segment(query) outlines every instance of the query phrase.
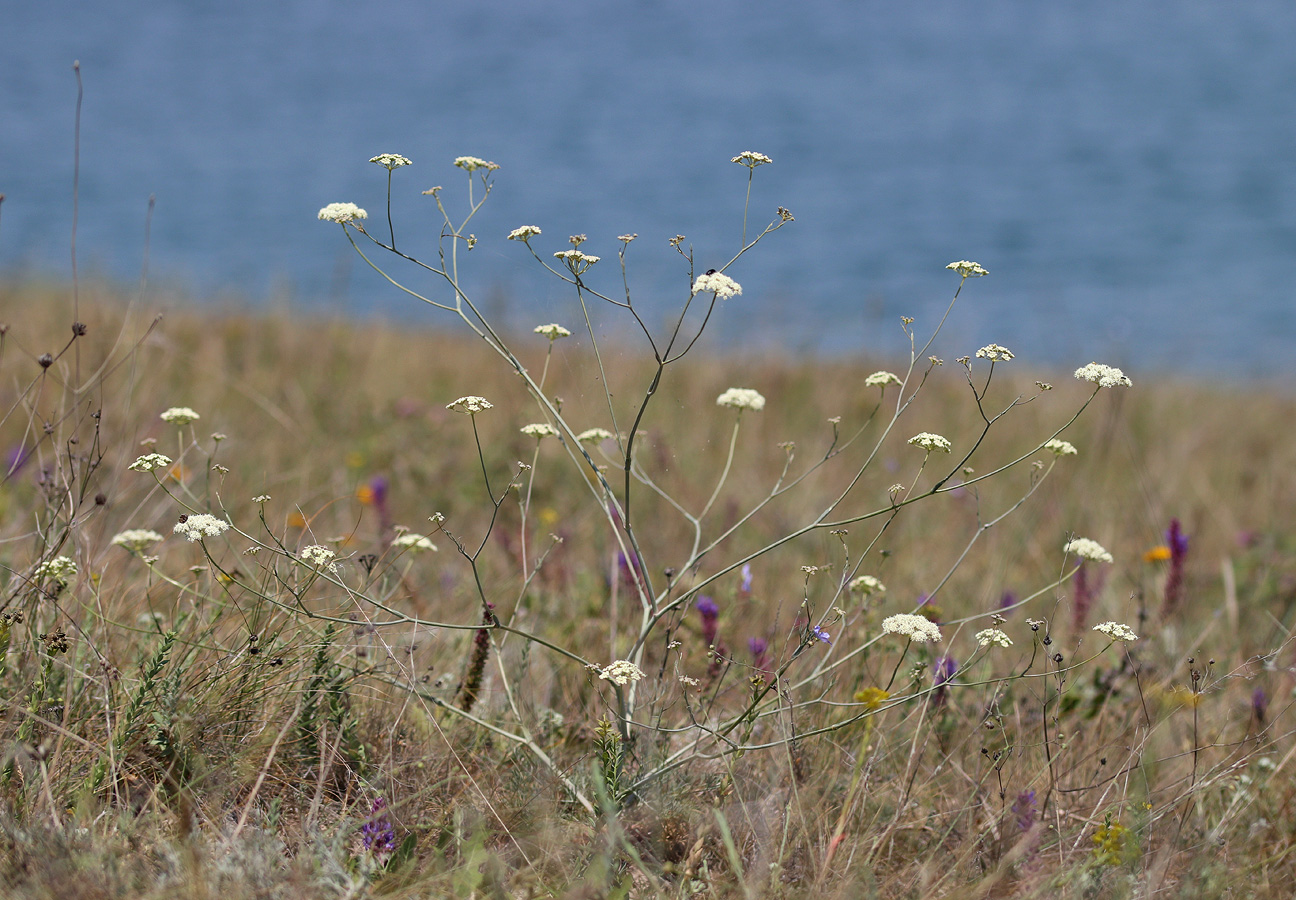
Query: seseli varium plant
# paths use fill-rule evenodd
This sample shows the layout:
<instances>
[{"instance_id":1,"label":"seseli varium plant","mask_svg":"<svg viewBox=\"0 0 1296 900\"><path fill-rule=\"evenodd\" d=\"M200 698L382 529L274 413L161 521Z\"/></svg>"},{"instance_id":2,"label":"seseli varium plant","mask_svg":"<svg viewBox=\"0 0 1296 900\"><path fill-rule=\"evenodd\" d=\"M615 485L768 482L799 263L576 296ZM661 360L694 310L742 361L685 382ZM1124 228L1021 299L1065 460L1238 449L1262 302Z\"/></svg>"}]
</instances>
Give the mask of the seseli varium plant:
<instances>
[{"instance_id":1,"label":"seseli varium plant","mask_svg":"<svg viewBox=\"0 0 1296 900\"><path fill-rule=\"evenodd\" d=\"M547 764L525 676L499 649L515 639L567 666L585 667L622 745L614 765L602 764L623 783L603 786L619 801L639 795L667 773L687 763L788 746L811 735L796 732L787 713L817 705L848 672L878 671L877 684L836 708L822 732L833 732L915 700L930 708L954 686L955 658L983 657L1011 644L997 611L939 622L936 601L980 537L1020 508L1075 447L1059 438L1101 390L1130 385L1120 370L1092 362L1075 372L1093 391L1021 452L974 474L966 467L986 436L1019 406L1037 399L1050 385L991 409L987 395L997 369L1015 358L1010 349L993 343L961 358L980 430L952 438L930 431L902 432L900 421L942 359L927 355L946 317L921 342L909 316L900 322L910 350L904 372L876 372L860 388L872 396L873 411L857 423L834 419L826 449L804 463L788 442L780 476L763 490L741 490L724 516L717 503L734 480L742 434L767 405L759 386L734 386L717 396L715 409L690 412L729 420L728 450L719 471L688 473L713 485L693 499L669 488L643 443L660 389L695 355L705 352L709 325L741 315L743 287L736 278L746 256L795 220L785 207L749 235L748 213L755 170L772 159L747 150L732 161L749 169L738 251L715 268L701 270L683 234L668 239L678 262L678 308L664 328L652 328L635 294L631 261L637 234L624 234L593 252L586 234L553 243L539 225L522 225L504 236L545 275L566 284L570 299L561 319L580 323L602 390L600 422L576 416L547 386L551 361L573 330L554 322L533 328L544 341L543 366L531 367L532 352L489 316L464 284L464 256L480 239L468 229L494 188L499 166L472 156L453 160L466 177L465 206L440 186L427 191L440 219L440 238L433 259L416 258L387 215L386 228L372 229L356 205L336 202L321 209L318 218L338 224L359 255L392 285L450 318L488 345L518 377L516 394L488 399L469 394L447 403L476 442L483 501L491 511L484 534L461 534L451 521L435 521L477 585L478 614L455 621L425 621L322 571L377 629L416 626L471 631L464 683L453 701L434 695L403 676L393 685L523 747ZM550 622L521 622L517 606L547 557L528 546L532 490L556 459L542 449L550 437L584 482L584 497L564 496L565 505L587 504L603 521L620 563L604 611L611 624L604 646L564 643ZM916 504L934 503L1025 466L1033 470L1018 499L978 522L952 567L927 589L925 603L877 624L855 586L877 584L878 539ZM805 590L794 612L775 622L754 666L714 635L718 607L707 593L769 559L786 559L786 549L806 554ZM605 315L624 315L637 333L647 363L639 391L631 400L614 394L608 380ZM483 577L481 560L502 505L520 504L521 551L509 590ZM483 441L479 420L504 408L534 422L521 430L535 440L531 459L501 469L500 451ZM835 485L800 522L754 547L746 537L752 523L789 493ZM1111 562L1111 556L1092 540L1068 536L1057 544L1058 576L1012 604L1016 608L1053 594L1085 562ZM904 441L911 446L899 480L879 497L863 488L885 451ZM681 636L692 611L702 611L709 640L703 669ZM946 266L956 276L950 310L969 281L989 274L981 264L963 259ZM1059 658L1010 676L1059 680L1069 665ZM475 705L489 658L501 705ZM593 803L581 779L555 771L577 801L592 811ZM383 262L384 255L435 284L422 292ZM662 528L687 534L683 553L651 539ZM832 561L821 560L817 536L832 535L840 551ZM621 589L630 594L631 614L619 608ZM918 666L905 675L902 663L916 656ZM389 210L394 169L387 167Z\"/></svg>"}]
</instances>

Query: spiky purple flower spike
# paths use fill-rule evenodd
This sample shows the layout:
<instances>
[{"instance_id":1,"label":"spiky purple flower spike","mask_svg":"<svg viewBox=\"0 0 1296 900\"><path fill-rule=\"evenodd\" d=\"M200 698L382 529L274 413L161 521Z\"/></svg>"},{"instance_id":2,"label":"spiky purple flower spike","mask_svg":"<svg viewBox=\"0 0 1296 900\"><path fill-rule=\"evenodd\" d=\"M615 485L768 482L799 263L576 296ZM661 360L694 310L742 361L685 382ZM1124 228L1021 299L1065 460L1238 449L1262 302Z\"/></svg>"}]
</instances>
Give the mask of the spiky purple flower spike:
<instances>
[{"instance_id":1,"label":"spiky purple flower spike","mask_svg":"<svg viewBox=\"0 0 1296 900\"><path fill-rule=\"evenodd\" d=\"M753 637L748 640L749 651L753 654L753 667L759 670L765 670L767 662L768 642L763 638L757 637Z\"/></svg>"},{"instance_id":2,"label":"spiky purple flower spike","mask_svg":"<svg viewBox=\"0 0 1296 900\"><path fill-rule=\"evenodd\" d=\"M382 797L378 797L372 803L370 819L362 825L360 830L365 850L375 853L389 853L395 850L396 844L396 837L394 829L389 817L383 812L386 807L386 802Z\"/></svg>"},{"instance_id":3,"label":"spiky purple flower spike","mask_svg":"<svg viewBox=\"0 0 1296 900\"><path fill-rule=\"evenodd\" d=\"M1163 618L1170 616L1177 610L1182 597L1184 564L1188 548L1188 536L1183 533L1180 522L1177 518L1172 518L1166 534L1167 545L1170 552L1170 559L1161 614Z\"/></svg>"},{"instance_id":4,"label":"spiky purple flower spike","mask_svg":"<svg viewBox=\"0 0 1296 900\"><path fill-rule=\"evenodd\" d=\"M719 608L712 597L705 595L700 595L695 603L695 607L698 611L702 620L703 637L708 646L715 645L717 636Z\"/></svg>"}]
</instances>

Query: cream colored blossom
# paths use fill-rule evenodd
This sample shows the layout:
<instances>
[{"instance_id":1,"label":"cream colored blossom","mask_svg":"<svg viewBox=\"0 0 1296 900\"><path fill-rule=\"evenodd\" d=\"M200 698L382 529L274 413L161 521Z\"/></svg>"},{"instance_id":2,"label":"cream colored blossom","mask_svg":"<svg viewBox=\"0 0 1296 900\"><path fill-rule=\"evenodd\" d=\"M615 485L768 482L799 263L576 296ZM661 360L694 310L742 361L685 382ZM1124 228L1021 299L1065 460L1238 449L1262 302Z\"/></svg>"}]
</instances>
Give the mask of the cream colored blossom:
<instances>
[{"instance_id":1,"label":"cream colored blossom","mask_svg":"<svg viewBox=\"0 0 1296 900\"><path fill-rule=\"evenodd\" d=\"M67 556L60 555L39 564L33 572L33 580L37 581L47 578L60 584L66 584L77 575L78 569L76 562Z\"/></svg>"},{"instance_id":2,"label":"cream colored blossom","mask_svg":"<svg viewBox=\"0 0 1296 900\"><path fill-rule=\"evenodd\" d=\"M516 240L526 242L532 237L542 234L541 229L537 226L531 225L527 225L513 229L507 236L507 240Z\"/></svg>"},{"instance_id":3,"label":"cream colored blossom","mask_svg":"<svg viewBox=\"0 0 1296 900\"><path fill-rule=\"evenodd\" d=\"M336 571L336 566L332 562L336 555L333 550L319 545L310 545L300 550L300 555L303 561L317 568L328 566L331 571Z\"/></svg>"},{"instance_id":4,"label":"cream colored blossom","mask_svg":"<svg viewBox=\"0 0 1296 900\"><path fill-rule=\"evenodd\" d=\"M991 629L985 629L975 634L975 639L981 647L987 647L993 644L997 644L1003 647L1009 647L1014 643L1006 633L999 629L993 628Z\"/></svg>"},{"instance_id":5,"label":"cream colored blossom","mask_svg":"<svg viewBox=\"0 0 1296 900\"><path fill-rule=\"evenodd\" d=\"M494 405L481 396L470 395L459 398L447 405L446 409L471 416L479 412L491 409Z\"/></svg>"},{"instance_id":6,"label":"cream colored blossom","mask_svg":"<svg viewBox=\"0 0 1296 900\"><path fill-rule=\"evenodd\" d=\"M1087 538L1075 538L1067 543L1063 549L1064 553L1073 554L1083 559L1098 562L1113 563L1113 556L1097 542Z\"/></svg>"},{"instance_id":7,"label":"cream colored blossom","mask_svg":"<svg viewBox=\"0 0 1296 900\"><path fill-rule=\"evenodd\" d=\"M548 337L551 341L561 338L571 336L572 332L568 329L556 323L551 323L544 325L536 326L532 332Z\"/></svg>"},{"instance_id":8,"label":"cream colored blossom","mask_svg":"<svg viewBox=\"0 0 1296 900\"><path fill-rule=\"evenodd\" d=\"M618 685L623 685L639 681L645 677L643 671L633 663L627 660L617 660L600 671L600 679L609 680Z\"/></svg>"},{"instance_id":9,"label":"cream colored blossom","mask_svg":"<svg viewBox=\"0 0 1296 900\"><path fill-rule=\"evenodd\" d=\"M724 299L742 294L742 288L740 284L725 274L718 272L709 272L697 277L692 288L692 294L705 293L714 293L717 298Z\"/></svg>"},{"instance_id":10,"label":"cream colored blossom","mask_svg":"<svg viewBox=\"0 0 1296 900\"><path fill-rule=\"evenodd\" d=\"M1069 442L1055 438L1050 440L1043 445L1043 449L1047 450L1053 453L1057 456L1078 455L1077 449Z\"/></svg>"},{"instance_id":11,"label":"cream colored blossom","mask_svg":"<svg viewBox=\"0 0 1296 900\"><path fill-rule=\"evenodd\" d=\"M331 203L320 210L317 216L319 220L333 222L345 225L367 218L367 212L353 203Z\"/></svg>"},{"instance_id":12,"label":"cream colored blossom","mask_svg":"<svg viewBox=\"0 0 1296 900\"><path fill-rule=\"evenodd\" d=\"M164 539L162 535L154 531L145 529L130 529L117 534L112 538L111 543L134 553L140 553L149 546Z\"/></svg>"},{"instance_id":13,"label":"cream colored blossom","mask_svg":"<svg viewBox=\"0 0 1296 900\"><path fill-rule=\"evenodd\" d=\"M750 150L746 150L731 159L731 162L743 165L753 169L757 166L771 163L772 159L767 155Z\"/></svg>"},{"instance_id":14,"label":"cream colored blossom","mask_svg":"<svg viewBox=\"0 0 1296 900\"><path fill-rule=\"evenodd\" d=\"M139 457L127 467L131 470L139 472L146 472L171 465L172 461L169 457L159 453L150 453Z\"/></svg>"},{"instance_id":15,"label":"cream colored blossom","mask_svg":"<svg viewBox=\"0 0 1296 900\"><path fill-rule=\"evenodd\" d=\"M1007 348L993 343L979 349L976 354L976 358L985 358L994 361L1007 361L1014 358L1014 354Z\"/></svg>"},{"instance_id":16,"label":"cream colored blossom","mask_svg":"<svg viewBox=\"0 0 1296 900\"><path fill-rule=\"evenodd\" d=\"M980 277L988 274L988 271L978 263L966 260L961 260L947 264L946 268L955 271L964 278L973 277Z\"/></svg>"},{"instance_id":17,"label":"cream colored blossom","mask_svg":"<svg viewBox=\"0 0 1296 900\"><path fill-rule=\"evenodd\" d=\"M410 552L437 551L437 547L430 539L425 536L412 533L406 533L395 538L392 542L392 546L404 549Z\"/></svg>"},{"instance_id":18,"label":"cream colored blossom","mask_svg":"<svg viewBox=\"0 0 1296 900\"><path fill-rule=\"evenodd\" d=\"M477 157L469 156L459 156L454 161L454 166L462 168L471 173L478 169L484 169L489 172L497 170L501 167L495 163Z\"/></svg>"},{"instance_id":19,"label":"cream colored blossom","mask_svg":"<svg viewBox=\"0 0 1296 900\"><path fill-rule=\"evenodd\" d=\"M923 432L916 435L908 440L907 443L923 448L929 452L938 451L949 453L952 446L950 442L942 436L934 433Z\"/></svg>"},{"instance_id":20,"label":"cream colored blossom","mask_svg":"<svg viewBox=\"0 0 1296 900\"><path fill-rule=\"evenodd\" d=\"M375 156L368 161L385 167L390 171L396 168L411 165L411 161L403 156L398 154L385 153Z\"/></svg>"},{"instance_id":21,"label":"cream colored blossom","mask_svg":"<svg viewBox=\"0 0 1296 900\"><path fill-rule=\"evenodd\" d=\"M1108 621L1095 626L1091 629L1107 636L1113 641L1128 642L1133 642L1139 639L1137 636L1127 625L1112 621Z\"/></svg>"},{"instance_id":22,"label":"cream colored blossom","mask_svg":"<svg viewBox=\"0 0 1296 900\"><path fill-rule=\"evenodd\" d=\"M520 430L521 433L539 439L549 436L558 436L559 432L553 425L546 423L533 423L523 426Z\"/></svg>"},{"instance_id":23,"label":"cream colored blossom","mask_svg":"<svg viewBox=\"0 0 1296 900\"><path fill-rule=\"evenodd\" d=\"M866 386L875 386L884 387L889 384L902 384L901 379L896 375L887 371L878 371L871 374L865 378L864 382Z\"/></svg>"},{"instance_id":24,"label":"cream colored blossom","mask_svg":"<svg viewBox=\"0 0 1296 900\"><path fill-rule=\"evenodd\" d=\"M729 388L716 399L716 404L740 410L761 411L765 405L765 398L758 392L752 389L742 388Z\"/></svg>"},{"instance_id":25,"label":"cream colored blossom","mask_svg":"<svg viewBox=\"0 0 1296 900\"><path fill-rule=\"evenodd\" d=\"M191 542L199 541L205 537L213 537L218 536L230 527L229 523L209 514L195 514L187 516L173 527L173 533L183 535Z\"/></svg>"},{"instance_id":26,"label":"cream colored blossom","mask_svg":"<svg viewBox=\"0 0 1296 900\"><path fill-rule=\"evenodd\" d=\"M197 412L188 407L172 407L160 414L160 418L167 423L181 426L193 423L201 418Z\"/></svg>"},{"instance_id":27,"label":"cream colored blossom","mask_svg":"<svg viewBox=\"0 0 1296 900\"><path fill-rule=\"evenodd\" d=\"M576 440L581 443L593 443L600 442L616 437L613 433L605 429L596 427L596 428L587 429L576 436Z\"/></svg>"},{"instance_id":28,"label":"cream colored blossom","mask_svg":"<svg viewBox=\"0 0 1296 900\"><path fill-rule=\"evenodd\" d=\"M897 614L885 618L882 623L882 630L884 634L896 634L920 643L931 641L938 642L942 640L942 636L938 626L924 616L913 614Z\"/></svg>"},{"instance_id":29,"label":"cream colored blossom","mask_svg":"<svg viewBox=\"0 0 1296 900\"><path fill-rule=\"evenodd\" d=\"M869 595L886 593L886 586L878 579L871 575L861 575L850 581L848 587L851 592Z\"/></svg>"},{"instance_id":30,"label":"cream colored blossom","mask_svg":"<svg viewBox=\"0 0 1296 900\"><path fill-rule=\"evenodd\" d=\"M1096 384L1100 387L1131 386L1132 384L1129 378L1118 368L1092 362L1087 365L1076 370L1074 375L1078 379Z\"/></svg>"}]
</instances>

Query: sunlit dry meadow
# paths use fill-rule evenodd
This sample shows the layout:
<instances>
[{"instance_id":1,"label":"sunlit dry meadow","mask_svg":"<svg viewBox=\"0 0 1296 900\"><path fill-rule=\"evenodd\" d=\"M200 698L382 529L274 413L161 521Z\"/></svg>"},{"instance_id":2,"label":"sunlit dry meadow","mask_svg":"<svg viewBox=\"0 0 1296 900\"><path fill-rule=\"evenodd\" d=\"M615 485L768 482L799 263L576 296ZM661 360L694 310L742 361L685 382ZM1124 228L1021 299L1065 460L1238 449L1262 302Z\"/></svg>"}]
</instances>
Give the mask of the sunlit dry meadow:
<instances>
[{"instance_id":1,"label":"sunlit dry meadow","mask_svg":"<svg viewBox=\"0 0 1296 900\"><path fill-rule=\"evenodd\" d=\"M1290 511L1296 498L1295 401L1274 389L1135 378L1132 387L1097 390L1071 376L1087 360L997 364L981 405L993 414L1026 399L985 433L976 395L986 362L919 359L904 396L923 388L887 433L899 390L864 384L910 361L866 358L821 361L705 350L668 369L641 425L636 452L636 528L647 573L624 553L570 436L535 439L518 429L546 419L524 382L476 337L283 312L197 312L178 299L86 285L7 284L0 290L6 479L0 492L4 568L2 882L6 897L1286 897L1295 878L1291 713L1296 564ZM612 427L589 336L553 341L529 331L507 337L573 427ZM628 728L621 685L599 674L630 651L642 623L638 578L685 598L654 631L638 659L650 695ZM633 341L599 345L612 402L635 410L656 368ZM889 615L919 612L943 632L940 644L911 643L881 630ZM736 414L715 399L734 385L759 390L762 410L745 410L724 482ZM859 475L838 518L868 517L776 543L819 515ZM231 527L192 543L173 530L182 515L211 514ZM1097 540L1115 560L1077 565L1061 549L1073 536ZM699 559L684 516L707 507L707 539L733 536ZM955 447L924 468L910 434L939 431ZM611 441L585 445L619 491L623 465ZM1095 396L1061 436L1079 451L1059 458L1039 447ZM488 397L494 408L470 417L446 409L457 397ZM1111 641L1091 627L1109 620L1130 626L1135 642ZM744 519L780 479L809 474ZM1013 642L980 646L973 633L997 627ZM885 590L850 590L849 581L871 574ZM130 470L152 452L170 462L152 471ZM197 422L168 423L164 411L187 407Z\"/></svg>"}]
</instances>

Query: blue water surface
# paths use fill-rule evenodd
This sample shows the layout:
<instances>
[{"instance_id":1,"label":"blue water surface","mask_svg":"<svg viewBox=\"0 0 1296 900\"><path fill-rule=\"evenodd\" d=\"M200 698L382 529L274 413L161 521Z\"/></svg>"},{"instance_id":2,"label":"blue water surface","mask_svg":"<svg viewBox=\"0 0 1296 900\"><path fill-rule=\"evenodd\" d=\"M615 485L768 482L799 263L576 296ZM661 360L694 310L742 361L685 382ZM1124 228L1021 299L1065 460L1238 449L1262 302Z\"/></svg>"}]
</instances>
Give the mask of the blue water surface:
<instances>
[{"instance_id":1,"label":"blue water surface","mask_svg":"<svg viewBox=\"0 0 1296 900\"><path fill-rule=\"evenodd\" d=\"M620 292L616 234L639 233L629 255L630 288L654 328L688 295L687 269L666 240L684 233L702 270L726 262L739 247L747 171L728 160L748 148L775 159L755 173L750 227L760 228L784 205L797 219L728 270L745 288L721 310L715 333L731 346L840 353L903 351L902 314L934 326L958 283L944 263L977 259L992 275L968 284L937 350L953 358L995 341L1035 364L1070 368L1096 359L1135 370L1289 380L1296 375L1296 193L1296 4L1259 0L1245 4L1144 2L760 2L657 0L545 3L309 0L133 3L0 0L0 193L0 274L68 276L76 85L70 64L79 59L84 80L78 238L81 269L130 282L141 271L148 197L157 197L148 250L153 281L180 285L197 298L289 296L300 309L433 318L381 280L315 212L329 201L353 201L369 209L374 233L385 235L385 171L366 162L378 152L404 153L415 165L396 172L392 208L401 247L434 260L439 218L424 189L443 184L446 203L462 211L468 178L450 164L457 155L480 155L501 165L491 198L469 229L481 240L463 259L466 285L491 309L519 324L577 321L574 296L503 235L525 223L545 229L534 245L547 256L580 231L603 261L588 278L595 288ZM393 273L445 300L437 279L394 265Z\"/></svg>"}]
</instances>

